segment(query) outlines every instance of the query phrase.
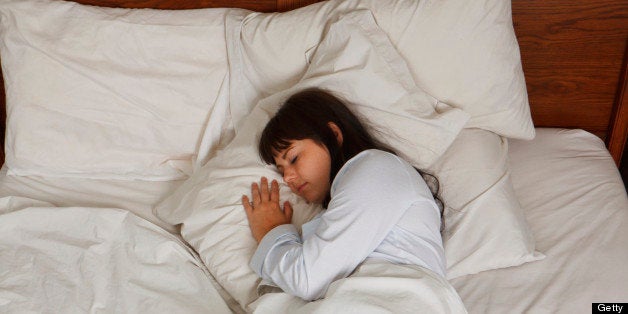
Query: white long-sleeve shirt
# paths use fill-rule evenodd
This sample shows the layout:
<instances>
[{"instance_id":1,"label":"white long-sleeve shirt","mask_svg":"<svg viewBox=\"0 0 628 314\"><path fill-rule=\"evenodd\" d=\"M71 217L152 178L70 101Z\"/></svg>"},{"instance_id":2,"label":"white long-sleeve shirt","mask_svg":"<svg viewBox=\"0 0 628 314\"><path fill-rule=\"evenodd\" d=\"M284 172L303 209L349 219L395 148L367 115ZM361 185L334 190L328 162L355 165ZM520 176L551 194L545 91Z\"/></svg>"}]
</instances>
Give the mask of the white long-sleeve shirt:
<instances>
[{"instance_id":1,"label":"white long-sleeve shirt","mask_svg":"<svg viewBox=\"0 0 628 314\"><path fill-rule=\"evenodd\" d=\"M331 186L331 200L327 209L302 227L302 238L293 224L278 225L263 237L249 265L263 279L273 283L288 293L310 301L323 297L332 281L346 277L362 262L367 258L385 259L394 263L419 265L445 276L445 261L440 228L440 212L427 185L419 173L408 163L395 155L379 150L366 150L347 161L337 174Z\"/></svg>"}]
</instances>

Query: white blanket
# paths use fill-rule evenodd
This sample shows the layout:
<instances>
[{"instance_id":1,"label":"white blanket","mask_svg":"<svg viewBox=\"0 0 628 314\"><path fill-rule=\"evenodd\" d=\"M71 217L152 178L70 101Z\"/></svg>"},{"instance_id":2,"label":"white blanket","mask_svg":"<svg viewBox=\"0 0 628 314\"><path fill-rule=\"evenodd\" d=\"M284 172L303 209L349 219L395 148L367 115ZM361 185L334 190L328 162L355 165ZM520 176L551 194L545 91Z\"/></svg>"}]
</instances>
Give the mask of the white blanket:
<instances>
[{"instance_id":1,"label":"white blanket","mask_svg":"<svg viewBox=\"0 0 628 314\"><path fill-rule=\"evenodd\" d=\"M22 198L11 197L0 199L0 207L9 207L11 211L0 215L0 313L93 313L98 312L115 313L231 313L225 303L211 283L205 268L193 252L173 235L125 210L106 208L70 207L59 208L48 206L43 202Z\"/></svg>"},{"instance_id":2,"label":"white blanket","mask_svg":"<svg viewBox=\"0 0 628 314\"><path fill-rule=\"evenodd\" d=\"M466 313L465 307L453 287L444 279L431 271L417 266L403 265L396 265L382 261L373 262L369 261L357 268L351 276L332 283L323 299L311 303L282 292L266 293L255 302L250 305L250 310L260 313L333 313L337 312L350 313Z\"/></svg>"}]
</instances>

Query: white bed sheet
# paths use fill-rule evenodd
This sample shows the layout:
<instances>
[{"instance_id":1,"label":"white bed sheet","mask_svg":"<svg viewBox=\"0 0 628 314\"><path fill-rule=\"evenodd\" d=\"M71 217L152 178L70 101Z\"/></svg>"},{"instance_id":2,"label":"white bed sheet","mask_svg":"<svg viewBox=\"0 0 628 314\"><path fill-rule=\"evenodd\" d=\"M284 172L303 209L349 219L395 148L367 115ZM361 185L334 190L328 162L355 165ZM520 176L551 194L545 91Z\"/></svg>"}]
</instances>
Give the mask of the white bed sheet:
<instances>
[{"instance_id":1,"label":"white bed sheet","mask_svg":"<svg viewBox=\"0 0 628 314\"><path fill-rule=\"evenodd\" d=\"M74 207L32 207L27 200L24 208L0 215L0 312L5 313L219 313L232 313L209 279L209 273L192 251L173 235L125 210L102 208Z\"/></svg>"},{"instance_id":2,"label":"white bed sheet","mask_svg":"<svg viewBox=\"0 0 628 314\"><path fill-rule=\"evenodd\" d=\"M171 181L134 181L103 179L64 178L32 176L7 176L7 168L5 164L0 171L0 196L6 203L12 197L21 197L50 203L57 207L79 206L88 207L100 207L125 209L174 234L179 235L176 227L164 222L155 216L152 211L153 206L179 186L185 180ZM0 205L0 213L10 210L10 204Z\"/></svg>"},{"instance_id":3,"label":"white bed sheet","mask_svg":"<svg viewBox=\"0 0 628 314\"><path fill-rule=\"evenodd\" d=\"M628 201L625 188L616 166L601 140L590 133L580 130L550 129L537 129L536 138L531 141L511 140L509 153L513 184L536 240L536 249L546 255L546 259L511 268L494 270L451 280L470 313L585 313L591 311L591 302L628 302Z\"/></svg>"},{"instance_id":4,"label":"white bed sheet","mask_svg":"<svg viewBox=\"0 0 628 314\"><path fill-rule=\"evenodd\" d=\"M226 303L233 311L240 312L237 305L223 288L219 286L195 253L181 239L177 227L161 221L152 212L153 206L179 186L184 181L137 181L42 177L36 176L8 176L6 166L0 170L0 224L5 223L0 243L0 312L13 312L28 305L35 312L49 310L56 306L55 312L83 312L86 305L93 306L85 311L95 311L101 307L112 311L125 309L106 299L111 294L127 293L126 288L120 286L120 280L137 280L135 272L159 274L159 269L176 270L180 272L178 281L164 276L142 283L149 290L155 290L151 298L141 295L129 296L120 305L143 312L150 309L150 304L145 308L136 307L140 302L157 298L162 293L163 312L174 307L181 300L188 304L187 310L193 312L223 312ZM105 260L101 263L90 262L84 264L71 259L78 254L54 254L41 243L53 246L82 245L89 256L90 242L99 241L112 245L106 255L123 256L119 258ZM49 300L42 294L49 288L44 285L13 285L13 281L25 280L38 281L41 275L49 272L59 274L49 284L65 283L85 293L60 301L56 297ZM12 262L12 257L1 259L9 254L15 255L25 247L34 247L33 258L44 263L33 263L30 267L22 268ZM91 231L81 232L81 226L74 224L73 216L81 213L101 222L103 226L91 225ZM124 250L124 245L129 244L133 247L145 247L159 249L159 257ZM40 216L37 211L53 213L57 224L31 225L31 221L41 223ZM92 279L112 277L110 285ZM20 303L20 300L36 297L40 301ZM20 221L24 221L24 227L9 229ZM99 276L90 278L89 273L104 270ZM42 238L34 242L34 237L24 237L27 233ZM183 288L187 285L196 289L193 293ZM78 304L85 298L93 304ZM151 236L140 236L150 230ZM4 216L12 211L16 216ZM78 270L71 267L81 264Z\"/></svg>"}]
</instances>

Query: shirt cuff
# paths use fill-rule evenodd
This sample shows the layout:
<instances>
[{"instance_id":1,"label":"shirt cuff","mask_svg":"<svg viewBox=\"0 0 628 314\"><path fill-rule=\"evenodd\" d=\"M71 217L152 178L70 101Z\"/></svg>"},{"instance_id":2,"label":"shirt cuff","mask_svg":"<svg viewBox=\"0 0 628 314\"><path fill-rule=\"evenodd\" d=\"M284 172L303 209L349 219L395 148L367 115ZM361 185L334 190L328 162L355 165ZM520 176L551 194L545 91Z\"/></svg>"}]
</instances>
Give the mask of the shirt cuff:
<instances>
[{"instance_id":1,"label":"shirt cuff","mask_svg":"<svg viewBox=\"0 0 628 314\"><path fill-rule=\"evenodd\" d=\"M299 239L299 235L297 230L295 226L291 224L284 224L278 226L274 228L265 235L262 240L259 244L249 264L252 269L256 272L259 277L263 278L262 274L263 264L266 257L269 251L273 248L280 238L287 236L292 236L288 238L293 238Z\"/></svg>"}]
</instances>

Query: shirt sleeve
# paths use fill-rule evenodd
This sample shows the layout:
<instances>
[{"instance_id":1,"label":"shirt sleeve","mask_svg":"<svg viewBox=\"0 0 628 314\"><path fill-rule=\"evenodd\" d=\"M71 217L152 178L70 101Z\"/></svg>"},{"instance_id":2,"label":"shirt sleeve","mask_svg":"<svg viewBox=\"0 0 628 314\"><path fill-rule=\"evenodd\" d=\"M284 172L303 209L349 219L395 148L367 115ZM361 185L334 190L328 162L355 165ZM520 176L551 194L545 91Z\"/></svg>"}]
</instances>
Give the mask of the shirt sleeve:
<instances>
[{"instance_id":1,"label":"shirt sleeve","mask_svg":"<svg viewBox=\"0 0 628 314\"><path fill-rule=\"evenodd\" d=\"M265 259L271 249L279 243L288 243L301 244L302 242L295 226L291 224L284 224L274 228L264 236L252 258L249 266L262 278L264 279L262 267Z\"/></svg>"},{"instance_id":2,"label":"shirt sleeve","mask_svg":"<svg viewBox=\"0 0 628 314\"><path fill-rule=\"evenodd\" d=\"M339 172L332 185L332 198L327 210L321 215L319 224L311 236L302 241L293 225L284 225L276 227L263 238L251 262L251 266L263 279L271 281L288 293L306 300L314 300L322 297L331 283L336 280L347 276L369 255L375 250L400 219L416 197L415 192L408 180L415 177L409 175L408 171L416 171L396 156L379 151L366 151L347 162Z\"/></svg>"}]
</instances>

